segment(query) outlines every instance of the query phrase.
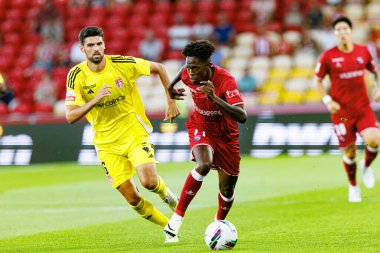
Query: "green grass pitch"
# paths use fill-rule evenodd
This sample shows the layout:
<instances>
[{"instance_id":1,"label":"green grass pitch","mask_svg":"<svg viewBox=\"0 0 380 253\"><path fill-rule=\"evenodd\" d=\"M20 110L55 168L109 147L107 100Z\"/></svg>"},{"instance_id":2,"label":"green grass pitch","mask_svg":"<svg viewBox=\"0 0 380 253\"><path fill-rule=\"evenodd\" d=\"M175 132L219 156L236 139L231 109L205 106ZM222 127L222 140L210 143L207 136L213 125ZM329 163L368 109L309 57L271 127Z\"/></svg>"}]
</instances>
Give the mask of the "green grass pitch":
<instances>
[{"instance_id":1,"label":"green grass pitch","mask_svg":"<svg viewBox=\"0 0 380 253\"><path fill-rule=\"evenodd\" d=\"M191 204L180 232L180 242L176 244L164 244L162 228L140 218L129 207L120 194L110 187L101 166L80 166L73 163L54 164L13 167L0 166L0 252L199 252L210 252L204 242L203 235L206 227L213 220L217 205L217 174L213 171L207 176L199 193ZM238 243L232 252L303 252L334 252L380 252L380 184L373 189L367 189L361 184L363 203L347 203L347 182L343 170L341 156L332 156L324 155L313 157L293 157L283 156L272 159L255 159L248 157L242 158L241 172L236 191L236 200L228 218L237 228L239 235ZM158 163L158 171L175 193L179 193L185 178L193 163ZM170 209L161 202L157 196L139 187L144 196L156 205L162 211L170 217ZM373 164L377 178L380 178L379 161ZM361 182L361 172L357 178Z\"/></svg>"}]
</instances>

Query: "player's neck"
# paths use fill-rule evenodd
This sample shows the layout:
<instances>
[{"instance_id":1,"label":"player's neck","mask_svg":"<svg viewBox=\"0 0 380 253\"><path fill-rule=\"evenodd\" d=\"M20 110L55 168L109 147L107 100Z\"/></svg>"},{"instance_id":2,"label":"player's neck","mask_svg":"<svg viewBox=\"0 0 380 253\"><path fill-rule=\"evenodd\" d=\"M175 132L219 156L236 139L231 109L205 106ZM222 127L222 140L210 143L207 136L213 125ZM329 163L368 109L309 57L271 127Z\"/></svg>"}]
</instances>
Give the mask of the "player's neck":
<instances>
[{"instance_id":1,"label":"player's neck","mask_svg":"<svg viewBox=\"0 0 380 253\"><path fill-rule=\"evenodd\" d=\"M105 56L99 64L96 64L90 61L87 61L87 65L89 69L93 72L98 72L102 71L105 67L106 63Z\"/></svg>"},{"instance_id":2,"label":"player's neck","mask_svg":"<svg viewBox=\"0 0 380 253\"><path fill-rule=\"evenodd\" d=\"M340 51L348 53L353 51L354 46L352 42L348 43L344 43L338 44L338 48Z\"/></svg>"}]
</instances>

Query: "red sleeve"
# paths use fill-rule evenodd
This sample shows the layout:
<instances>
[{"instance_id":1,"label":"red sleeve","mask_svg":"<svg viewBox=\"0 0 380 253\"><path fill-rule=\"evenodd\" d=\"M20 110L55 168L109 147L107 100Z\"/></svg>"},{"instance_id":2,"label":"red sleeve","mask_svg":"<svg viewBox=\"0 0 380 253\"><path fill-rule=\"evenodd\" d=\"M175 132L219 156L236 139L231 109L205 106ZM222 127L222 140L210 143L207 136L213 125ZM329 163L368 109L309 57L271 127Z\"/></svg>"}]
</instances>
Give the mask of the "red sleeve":
<instances>
[{"instance_id":1,"label":"red sleeve","mask_svg":"<svg viewBox=\"0 0 380 253\"><path fill-rule=\"evenodd\" d=\"M320 57L320 58L315 68L315 75L319 80L323 79L328 72L328 67L326 53L325 51Z\"/></svg>"},{"instance_id":2,"label":"red sleeve","mask_svg":"<svg viewBox=\"0 0 380 253\"><path fill-rule=\"evenodd\" d=\"M369 51L367 47L365 47L365 49L368 59L368 63L367 61L366 67L368 70L372 72L376 71L377 67L374 60L373 60L372 56Z\"/></svg>"},{"instance_id":3,"label":"red sleeve","mask_svg":"<svg viewBox=\"0 0 380 253\"><path fill-rule=\"evenodd\" d=\"M225 89L223 93L228 104L235 105L244 104L244 102L241 96L236 83L234 79L233 78L229 78L225 81L224 85Z\"/></svg>"}]
</instances>

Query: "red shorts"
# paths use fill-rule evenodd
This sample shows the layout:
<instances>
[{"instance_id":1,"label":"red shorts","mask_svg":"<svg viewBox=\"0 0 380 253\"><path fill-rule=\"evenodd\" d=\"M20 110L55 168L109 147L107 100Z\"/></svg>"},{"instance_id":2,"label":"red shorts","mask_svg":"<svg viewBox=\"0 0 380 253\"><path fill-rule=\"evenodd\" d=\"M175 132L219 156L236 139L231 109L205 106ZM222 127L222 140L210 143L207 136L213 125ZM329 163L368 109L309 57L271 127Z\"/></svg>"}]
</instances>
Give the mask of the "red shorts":
<instances>
[{"instance_id":1,"label":"red shorts","mask_svg":"<svg viewBox=\"0 0 380 253\"><path fill-rule=\"evenodd\" d=\"M233 175L237 176L240 172L240 151L239 146L238 139L231 141L227 141L223 139L219 136L211 135L213 136L208 135L207 130L203 130L192 128L188 128L188 132L191 152L197 145L206 145L210 146L213 152L213 167L217 169L222 169L225 173L229 175Z\"/></svg>"},{"instance_id":2,"label":"red shorts","mask_svg":"<svg viewBox=\"0 0 380 253\"><path fill-rule=\"evenodd\" d=\"M338 138L339 142L339 147L344 149L351 145L355 143L356 139L356 133L361 134L362 131L369 128L375 128L379 129L379 125L375 114L371 107L363 107L357 115L353 116L350 114L338 111L336 114L332 114L331 118L334 125L334 129L335 133Z\"/></svg>"}]
</instances>

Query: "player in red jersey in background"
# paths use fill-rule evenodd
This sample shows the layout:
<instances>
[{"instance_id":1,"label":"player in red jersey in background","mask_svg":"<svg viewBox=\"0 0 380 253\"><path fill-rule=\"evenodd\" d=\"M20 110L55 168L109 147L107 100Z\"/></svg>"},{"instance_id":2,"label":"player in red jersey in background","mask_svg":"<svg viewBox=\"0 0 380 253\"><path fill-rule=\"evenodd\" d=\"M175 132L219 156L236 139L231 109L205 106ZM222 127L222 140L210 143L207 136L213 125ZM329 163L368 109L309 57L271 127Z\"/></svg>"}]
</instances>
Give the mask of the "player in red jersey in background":
<instances>
[{"instance_id":1,"label":"player in red jersey in background","mask_svg":"<svg viewBox=\"0 0 380 253\"><path fill-rule=\"evenodd\" d=\"M343 164L349 180L349 189L348 198L349 202L361 202L361 195L360 188L356 181L356 132L360 134L366 144L364 160L362 160L361 165L363 172L363 183L368 188L373 188L375 183L373 170L369 167L378 153L380 141L380 134L379 125L374 112L370 106L370 100L366 88L364 77L366 69L374 74L377 87L374 97L374 101L380 101L380 84L378 75L375 64L366 46L359 45L352 42L352 23L350 19L342 16L333 21L333 29L338 41L336 46L322 53L315 69L316 81L317 88L323 98L323 102L331 114L331 118L334 125L334 129L339 141L339 147L344 151ZM331 86L329 95L322 82L322 80L326 75L329 75Z\"/></svg>"},{"instance_id":2,"label":"player in red jersey in background","mask_svg":"<svg viewBox=\"0 0 380 253\"><path fill-rule=\"evenodd\" d=\"M232 205L234 198L234 189L239 175L240 153L238 139L238 123L244 123L248 117L244 107L244 103L239 92L234 78L224 69L211 63L210 58L215 49L214 45L206 40L198 40L187 44L181 53L186 57L186 64L179 72L173 81L169 84L168 89L172 99L182 100L185 95L184 89L175 89L174 85L181 80L190 90L195 107L186 124L190 142L190 146L196 165L188 175L182 189L176 210L164 231L166 235L166 242L177 242L179 229L188 206L200 188L204 177L209 173L210 169L217 169L219 178L218 208L215 220L224 220Z\"/></svg>"}]
</instances>

